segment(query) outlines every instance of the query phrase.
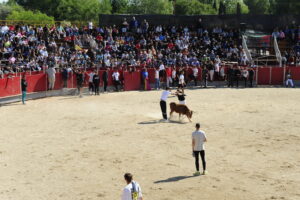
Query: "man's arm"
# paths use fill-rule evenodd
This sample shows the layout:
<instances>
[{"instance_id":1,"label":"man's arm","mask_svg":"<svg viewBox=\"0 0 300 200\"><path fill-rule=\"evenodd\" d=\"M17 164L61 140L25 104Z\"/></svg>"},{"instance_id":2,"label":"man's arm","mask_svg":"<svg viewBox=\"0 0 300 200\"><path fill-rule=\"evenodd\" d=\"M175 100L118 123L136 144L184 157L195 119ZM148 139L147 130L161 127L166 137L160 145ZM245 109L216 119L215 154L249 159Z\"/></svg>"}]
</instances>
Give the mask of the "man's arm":
<instances>
[{"instance_id":1,"label":"man's arm","mask_svg":"<svg viewBox=\"0 0 300 200\"><path fill-rule=\"evenodd\" d=\"M131 194L131 192L127 189L125 188L123 191L121 198L121 200L131 200L132 199Z\"/></svg>"}]
</instances>

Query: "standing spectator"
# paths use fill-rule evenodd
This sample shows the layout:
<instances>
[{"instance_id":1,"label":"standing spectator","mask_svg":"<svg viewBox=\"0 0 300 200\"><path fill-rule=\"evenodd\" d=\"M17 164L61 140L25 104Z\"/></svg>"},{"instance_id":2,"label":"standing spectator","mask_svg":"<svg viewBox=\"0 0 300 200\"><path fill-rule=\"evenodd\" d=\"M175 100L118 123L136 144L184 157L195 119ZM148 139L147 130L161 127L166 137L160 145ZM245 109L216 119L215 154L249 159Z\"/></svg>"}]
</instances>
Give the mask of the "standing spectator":
<instances>
[{"instance_id":1,"label":"standing spectator","mask_svg":"<svg viewBox=\"0 0 300 200\"><path fill-rule=\"evenodd\" d=\"M221 66L220 71L220 77L223 82L225 79L225 70L224 66Z\"/></svg>"},{"instance_id":2,"label":"standing spectator","mask_svg":"<svg viewBox=\"0 0 300 200\"><path fill-rule=\"evenodd\" d=\"M108 80L108 72L107 68L106 68L102 75L103 84L104 88L104 92L107 92Z\"/></svg>"},{"instance_id":3,"label":"standing spectator","mask_svg":"<svg viewBox=\"0 0 300 200\"><path fill-rule=\"evenodd\" d=\"M244 81L245 85L245 89L247 86L247 82L249 73L247 69L245 68L243 68L242 71L242 77Z\"/></svg>"},{"instance_id":4,"label":"standing spectator","mask_svg":"<svg viewBox=\"0 0 300 200\"><path fill-rule=\"evenodd\" d=\"M122 197L121 195L121 200L143 200L142 191L140 186L137 182L133 180L133 178L132 174L128 173L127 172L124 176L125 180L127 184L127 185L123 190Z\"/></svg>"},{"instance_id":5,"label":"standing spectator","mask_svg":"<svg viewBox=\"0 0 300 200\"><path fill-rule=\"evenodd\" d=\"M235 69L234 71L233 66L230 66L230 67L227 72L227 77L228 87L233 87L234 79Z\"/></svg>"},{"instance_id":6,"label":"standing spectator","mask_svg":"<svg viewBox=\"0 0 300 200\"><path fill-rule=\"evenodd\" d=\"M210 79L211 83L214 79L214 66L213 61L210 61L209 65L208 63L208 67Z\"/></svg>"},{"instance_id":7,"label":"standing spectator","mask_svg":"<svg viewBox=\"0 0 300 200\"><path fill-rule=\"evenodd\" d=\"M90 95L93 94L94 90L93 78L95 74L94 70L93 70L88 74L89 78L89 91Z\"/></svg>"},{"instance_id":8,"label":"standing spectator","mask_svg":"<svg viewBox=\"0 0 300 200\"><path fill-rule=\"evenodd\" d=\"M175 87L175 83L177 82L177 74L176 67L173 67L172 70L172 81L173 85L172 83L173 87Z\"/></svg>"},{"instance_id":9,"label":"standing spectator","mask_svg":"<svg viewBox=\"0 0 300 200\"><path fill-rule=\"evenodd\" d=\"M193 68L193 78L195 86L197 86L198 73L198 69L195 65Z\"/></svg>"},{"instance_id":10,"label":"standing spectator","mask_svg":"<svg viewBox=\"0 0 300 200\"><path fill-rule=\"evenodd\" d=\"M236 86L238 89L239 85L239 80L241 75L241 71L239 67L237 67L234 71L235 78L236 82Z\"/></svg>"},{"instance_id":11,"label":"standing spectator","mask_svg":"<svg viewBox=\"0 0 300 200\"><path fill-rule=\"evenodd\" d=\"M0 68L0 79L4 77L4 74L1 67Z\"/></svg>"},{"instance_id":12,"label":"standing spectator","mask_svg":"<svg viewBox=\"0 0 300 200\"><path fill-rule=\"evenodd\" d=\"M62 71L62 76L63 84L63 88L67 88L68 74L68 70L65 66Z\"/></svg>"},{"instance_id":13,"label":"standing spectator","mask_svg":"<svg viewBox=\"0 0 300 200\"><path fill-rule=\"evenodd\" d=\"M150 90L150 88L148 80L149 80L148 75L149 75L147 70L145 67L142 74L144 88L145 92L146 90Z\"/></svg>"},{"instance_id":14,"label":"standing spectator","mask_svg":"<svg viewBox=\"0 0 300 200\"><path fill-rule=\"evenodd\" d=\"M164 80L165 74L165 67L163 63L161 63L159 67L159 74L160 82L161 84Z\"/></svg>"},{"instance_id":15,"label":"standing spectator","mask_svg":"<svg viewBox=\"0 0 300 200\"><path fill-rule=\"evenodd\" d=\"M100 82L100 78L98 74L99 73L95 73L93 77L93 83L95 95L99 95L99 88Z\"/></svg>"},{"instance_id":16,"label":"standing spectator","mask_svg":"<svg viewBox=\"0 0 300 200\"><path fill-rule=\"evenodd\" d=\"M159 75L159 71L156 67L155 72L155 89L158 90L160 89L160 80Z\"/></svg>"},{"instance_id":17,"label":"standing spectator","mask_svg":"<svg viewBox=\"0 0 300 200\"><path fill-rule=\"evenodd\" d=\"M116 69L112 75L113 81L114 81L114 85L116 89L117 93L119 91L118 87L120 84L120 75L118 71Z\"/></svg>"},{"instance_id":18,"label":"standing spectator","mask_svg":"<svg viewBox=\"0 0 300 200\"><path fill-rule=\"evenodd\" d=\"M22 77L21 82L22 97L22 101L23 105L25 105L27 90L27 85L28 87L27 83L25 73Z\"/></svg>"},{"instance_id":19,"label":"standing spectator","mask_svg":"<svg viewBox=\"0 0 300 200\"><path fill-rule=\"evenodd\" d=\"M291 70L289 70L286 76L286 87L289 87L289 85L292 85L290 86L294 88L294 85L292 77Z\"/></svg>"},{"instance_id":20,"label":"standing spectator","mask_svg":"<svg viewBox=\"0 0 300 200\"><path fill-rule=\"evenodd\" d=\"M203 169L203 173L201 174L205 175L207 173L206 169L205 152L205 148L204 143L208 141L207 140L206 135L204 131L200 130L200 125L201 124L197 123L195 128L197 130L192 133L192 146L193 156L195 157L195 161L196 171L194 174L196 176L200 175L199 166L199 154L200 154L202 162Z\"/></svg>"},{"instance_id":21,"label":"standing spectator","mask_svg":"<svg viewBox=\"0 0 300 200\"><path fill-rule=\"evenodd\" d=\"M182 90L185 86L185 82L184 71L181 71L179 78L179 81L178 88L182 88Z\"/></svg>"},{"instance_id":22,"label":"standing spectator","mask_svg":"<svg viewBox=\"0 0 300 200\"><path fill-rule=\"evenodd\" d=\"M253 68L250 68L249 71L249 78L250 86L252 89L253 85L254 73L254 72Z\"/></svg>"},{"instance_id":23,"label":"standing spectator","mask_svg":"<svg viewBox=\"0 0 300 200\"><path fill-rule=\"evenodd\" d=\"M81 99L82 96L82 89L84 81L84 75L82 71L83 70L78 70L76 71L75 72L76 76L76 80L77 84L78 94Z\"/></svg>"},{"instance_id":24,"label":"standing spectator","mask_svg":"<svg viewBox=\"0 0 300 200\"><path fill-rule=\"evenodd\" d=\"M208 73L209 73L206 67L205 66L202 72L202 79L204 83L204 88L207 88L208 82Z\"/></svg>"},{"instance_id":25,"label":"standing spectator","mask_svg":"<svg viewBox=\"0 0 300 200\"><path fill-rule=\"evenodd\" d=\"M55 79L56 69L55 71L54 67L49 67L51 68L47 69L48 81L49 85L48 90L53 90L54 88L55 83Z\"/></svg>"},{"instance_id":26,"label":"standing spectator","mask_svg":"<svg viewBox=\"0 0 300 200\"><path fill-rule=\"evenodd\" d=\"M170 87L170 82L172 85L172 69L169 67L167 67L166 70L167 87Z\"/></svg>"}]
</instances>

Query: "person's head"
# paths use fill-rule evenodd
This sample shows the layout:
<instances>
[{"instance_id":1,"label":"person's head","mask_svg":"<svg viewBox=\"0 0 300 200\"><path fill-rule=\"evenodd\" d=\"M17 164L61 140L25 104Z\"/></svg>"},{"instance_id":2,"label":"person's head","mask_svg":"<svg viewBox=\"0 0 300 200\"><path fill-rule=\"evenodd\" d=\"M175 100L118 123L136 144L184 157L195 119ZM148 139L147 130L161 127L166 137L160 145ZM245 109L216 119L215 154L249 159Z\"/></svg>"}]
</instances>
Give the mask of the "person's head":
<instances>
[{"instance_id":1,"label":"person's head","mask_svg":"<svg viewBox=\"0 0 300 200\"><path fill-rule=\"evenodd\" d=\"M165 90L168 91L171 89L168 87L167 86Z\"/></svg>"},{"instance_id":2,"label":"person's head","mask_svg":"<svg viewBox=\"0 0 300 200\"><path fill-rule=\"evenodd\" d=\"M133 175L130 173L125 173L124 176L124 178L127 183L127 184L131 183L132 179L133 179Z\"/></svg>"},{"instance_id":3,"label":"person's head","mask_svg":"<svg viewBox=\"0 0 300 200\"><path fill-rule=\"evenodd\" d=\"M196 123L195 129L196 128L198 131L200 128L200 123Z\"/></svg>"}]
</instances>

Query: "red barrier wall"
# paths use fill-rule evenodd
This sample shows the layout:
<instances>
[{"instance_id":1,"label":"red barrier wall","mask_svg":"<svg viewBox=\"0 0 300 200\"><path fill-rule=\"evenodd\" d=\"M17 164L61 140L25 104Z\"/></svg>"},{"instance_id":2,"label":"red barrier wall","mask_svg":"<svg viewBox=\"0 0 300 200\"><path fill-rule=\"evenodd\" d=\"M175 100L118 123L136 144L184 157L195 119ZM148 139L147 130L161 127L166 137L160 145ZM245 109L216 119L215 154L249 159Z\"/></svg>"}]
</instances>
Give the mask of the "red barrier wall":
<instances>
[{"instance_id":1,"label":"red barrier wall","mask_svg":"<svg viewBox=\"0 0 300 200\"><path fill-rule=\"evenodd\" d=\"M124 72L124 90L127 91L133 90L137 90L141 89L141 73L139 72Z\"/></svg>"},{"instance_id":2,"label":"red barrier wall","mask_svg":"<svg viewBox=\"0 0 300 200\"><path fill-rule=\"evenodd\" d=\"M16 95L20 94L21 90L20 79L20 77L14 77L12 78L8 78L0 79L0 97L3 97Z\"/></svg>"},{"instance_id":3,"label":"red barrier wall","mask_svg":"<svg viewBox=\"0 0 300 200\"><path fill-rule=\"evenodd\" d=\"M284 68L276 67L270 69L273 71L271 73L271 85L282 85L283 83L283 78Z\"/></svg>"},{"instance_id":4,"label":"red barrier wall","mask_svg":"<svg viewBox=\"0 0 300 200\"><path fill-rule=\"evenodd\" d=\"M26 76L26 80L28 84L27 91L28 93L35 92L46 91L48 82L47 84L46 74L38 74L36 75Z\"/></svg>"},{"instance_id":5,"label":"red barrier wall","mask_svg":"<svg viewBox=\"0 0 300 200\"><path fill-rule=\"evenodd\" d=\"M286 72L287 74L290 69L292 76L293 80L300 80L300 67L287 67Z\"/></svg>"},{"instance_id":6,"label":"red barrier wall","mask_svg":"<svg viewBox=\"0 0 300 200\"><path fill-rule=\"evenodd\" d=\"M270 83L270 68L268 67L259 67L258 70L257 84L260 85L269 85Z\"/></svg>"}]
</instances>

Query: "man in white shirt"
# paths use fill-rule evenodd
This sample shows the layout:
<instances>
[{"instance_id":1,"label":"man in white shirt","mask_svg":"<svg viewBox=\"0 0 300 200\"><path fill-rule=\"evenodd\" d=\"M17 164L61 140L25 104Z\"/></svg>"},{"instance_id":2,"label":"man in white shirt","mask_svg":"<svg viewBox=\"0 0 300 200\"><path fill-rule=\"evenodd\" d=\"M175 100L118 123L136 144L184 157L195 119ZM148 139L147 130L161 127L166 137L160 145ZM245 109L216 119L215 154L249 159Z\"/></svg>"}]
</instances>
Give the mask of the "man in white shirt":
<instances>
[{"instance_id":1,"label":"man in white shirt","mask_svg":"<svg viewBox=\"0 0 300 200\"><path fill-rule=\"evenodd\" d=\"M195 65L193 68L193 77L195 85L196 87L197 85L198 73L198 69Z\"/></svg>"},{"instance_id":2,"label":"man in white shirt","mask_svg":"<svg viewBox=\"0 0 300 200\"><path fill-rule=\"evenodd\" d=\"M143 200L142 191L140 186L137 182L133 180L133 178L132 174L128 173L127 172L124 176L125 180L127 184L127 185L123 190L122 197L121 195L121 200Z\"/></svg>"},{"instance_id":3,"label":"man in white shirt","mask_svg":"<svg viewBox=\"0 0 300 200\"><path fill-rule=\"evenodd\" d=\"M94 91L94 89L93 78L95 74L94 70L90 72L89 75L89 91L90 95L92 95Z\"/></svg>"},{"instance_id":4,"label":"man in white shirt","mask_svg":"<svg viewBox=\"0 0 300 200\"><path fill-rule=\"evenodd\" d=\"M160 86L159 72L159 70L157 69L155 69L155 89L158 90L159 90Z\"/></svg>"},{"instance_id":5,"label":"man in white shirt","mask_svg":"<svg viewBox=\"0 0 300 200\"><path fill-rule=\"evenodd\" d=\"M161 112L162 110L162 115L165 121L168 121L167 116L167 104L166 102L168 97L171 93L170 88L166 87L166 88L162 93L160 102Z\"/></svg>"},{"instance_id":6,"label":"man in white shirt","mask_svg":"<svg viewBox=\"0 0 300 200\"><path fill-rule=\"evenodd\" d=\"M116 70L112 75L112 76L117 93L119 91L118 86L119 84L120 86L120 82L119 77L120 75L118 71Z\"/></svg>"},{"instance_id":7,"label":"man in white shirt","mask_svg":"<svg viewBox=\"0 0 300 200\"><path fill-rule=\"evenodd\" d=\"M196 132L195 130L192 134L192 147L193 155L195 158L195 163L196 169L197 171L193 174L196 176L200 175L199 168L199 154L200 154L202 162L203 170L203 175L207 174L206 173L206 167L205 154L205 150L204 143L207 142L206 135L204 131L200 130L200 125L198 122L196 125Z\"/></svg>"},{"instance_id":8,"label":"man in white shirt","mask_svg":"<svg viewBox=\"0 0 300 200\"><path fill-rule=\"evenodd\" d=\"M48 90L53 90L54 88L55 83L55 79L56 69L55 71L54 67L49 67L51 68L48 68L46 72L47 72L48 77L48 81L49 85Z\"/></svg>"}]
</instances>

